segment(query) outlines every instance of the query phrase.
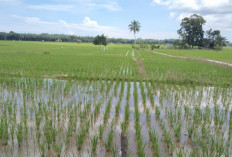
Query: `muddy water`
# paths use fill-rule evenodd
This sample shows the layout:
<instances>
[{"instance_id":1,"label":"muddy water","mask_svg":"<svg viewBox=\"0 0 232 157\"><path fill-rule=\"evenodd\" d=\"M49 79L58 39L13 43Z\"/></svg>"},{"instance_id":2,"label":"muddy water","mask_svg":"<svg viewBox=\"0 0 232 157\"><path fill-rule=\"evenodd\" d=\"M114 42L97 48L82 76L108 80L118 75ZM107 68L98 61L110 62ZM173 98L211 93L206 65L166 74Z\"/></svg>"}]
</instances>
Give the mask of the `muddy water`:
<instances>
[{"instance_id":1,"label":"muddy water","mask_svg":"<svg viewBox=\"0 0 232 157\"><path fill-rule=\"evenodd\" d=\"M2 125L4 120L8 122L8 130L7 134L9 137L7 143L0 137L0 156L13 156L17 157L26 156L41 156L41 144L45 143L45 156L56 156L56 144L62 144L61 156L91 156L91 137L99 135L98 128L102 123L104 126L103 138L98 140L96 151L95 156L120 156L120 144L121 124L124 120L128 83L130 83L129 102L130 113L128 131L128 148L129 156L137 156L137 144L135 130L134 126L135 122L134 103L134 82L125 82L120 104L119 116L116 118L115 107L120 100L121 83L116 87L117 82L91 81L66 81L47 79L42 80L32 79L19 79L12 85L8 85L0 82L0 116ZM230 131L230 113L232 105L232 89L215 87L196 87L165 85L161 85L155 84L154 88L150 83L147 85L143 82L144 90L146 97L146 103L142 99L142 92L140 88L140 82L137 82L140 116L140 123L142 127L142 135L145 148L146 156L154 156L154 149L150 140L148 130L151 129L157 131L160 156L176 156L176 153L181 149L184 156L189 156L196 146L198 147L201 155L203 151L195 137L189 137L187 127L194 122L193 120L196 113L196 106L200 107L202 118L206 112L206 107L210 108L210 121L205 121L200 118L196 132L199 136L200 141L208 145L210 138L201 138L202 134L202 125L206 125L209 131L218 141L223 140L223 145L228 145L227 149L223 153L232 153L232 146L229 137ZM77 150L76 139L86 121L90 119L98 103L100 103L100 111L91 123L89 129L87 130L81 150ZM45 128L46 119L52 120L57 132L56 140L52 144L50 151L46 145ZM166 143L160 121L161 119L164 123L165 127L169 133L176 148L171 153ZM106 152L105 144L107 140L111 124L114 124L114 138L111 151ZM18 148L17 131L17 127L20 123L23 124L23 139L22 146ZM68 128L73 121L76 125L74 127L68 143L65 142ZM109 101L111 105L107 122L103 124L106 107ZM182 123L180 137L175 137L175 129L178 123ZM39 130L36 129L36 121L35 112L42 118ZM84 112L87 103L91 103L91 107L85 114L84 119L81 119L80 114ZM148 85L154 96L154 103L151 102L148 93ZM161 112L160 118L157 117L154 105L158 106ZM170 113L174 114L175 119L174 126L171 125ZM151 115L148 120L145 108L149 109ZM222 120L221 124L214 122L217 116ZM191 114L187 115L185 109L186 105L189 109ZM37 135L38 130L41 134L38 144ZM71 112L74 112L74 117L69 119ZM11 127L14 132L12 141ZM219 136L225 132L223 137Z\"/></svg>"}]
</instances>

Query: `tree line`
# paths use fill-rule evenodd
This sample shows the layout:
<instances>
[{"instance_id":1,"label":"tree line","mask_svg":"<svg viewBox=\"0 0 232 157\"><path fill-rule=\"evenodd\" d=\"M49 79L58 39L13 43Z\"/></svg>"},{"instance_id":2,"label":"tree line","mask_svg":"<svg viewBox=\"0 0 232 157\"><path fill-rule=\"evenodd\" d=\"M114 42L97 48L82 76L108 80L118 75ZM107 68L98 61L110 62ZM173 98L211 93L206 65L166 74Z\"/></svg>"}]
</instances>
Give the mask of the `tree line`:
<instances>
[{"instance_id":1,"label":"tree line","mask_svg":"<svg viewBox=\"0 0 232 157\"><path fill-rule=\"evenodd\" d=\"M73 42L82 43L80 42L87 43L93 43L95 37L89 36L78 36L74 35L56 34L52 34L44 33L40 34L22 33L18 33L11 31L9 33L5 32L0 32L0 40L11 40L30 41L42 41L61 42ZM162 40L150 39L144 39L138 38L137 41L138 43L147 44L173 44L176 39L166 39ZM134 40L132 39L114 38L107 38L107 42L110 43L130 44L134 44Z\"/></svg>"}]
</instances>

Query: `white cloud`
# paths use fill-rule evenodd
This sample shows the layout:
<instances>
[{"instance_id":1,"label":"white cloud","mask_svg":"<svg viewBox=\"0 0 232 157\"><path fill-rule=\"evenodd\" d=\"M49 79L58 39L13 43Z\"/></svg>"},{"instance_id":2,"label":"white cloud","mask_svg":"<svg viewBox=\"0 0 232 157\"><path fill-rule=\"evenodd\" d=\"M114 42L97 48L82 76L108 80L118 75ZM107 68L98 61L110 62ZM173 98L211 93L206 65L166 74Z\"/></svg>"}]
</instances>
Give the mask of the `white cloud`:
<instances>
[{"instance_id":1,"label":"white cloud","mask_svg":"<svg viewBox=\"0 0 232 157\"><path fill-rule=\"evenodd\" d=\"M83 25L87 26L87 27L91 26L90 27L92 26L95 27L99 27L97 22L95 21L90 20L90 18L89 17L85 17L83 21Z\"/></svg>"},{"instance_id":2,"label":"white cloud","mask_svg":"<svg viewBox=\"0 0 232 157\"><path fill-rule=\"evenodd\" d=\"M153 0L153 5L162 5L167 6L170 10L174 10L180 12L178 17L177 18L179 21L185 17L187 17L194 13L199 14L206 20L206 24L205 28L210 28L223 30L232 31L232 0ZM172 16L170 12L170 17L174 16L173 15Z\"/></svg>"},{"instance_id":3,"label":"white cloud","mask_svg":"<svg viewBox=\"0 0 232 157\"><path fill-rule=\"evenodd\" d=\"M11 17L19 19L23 21L24 23L25 28L19 31L19 32L23 31L26 32L30 31L31 32L38 32L42 33L41 30L45 32L54 33L74 34L79 34L84 33L89 35L104 34L111 37L118 37L122 34L119 33L126 34L121 32L121 30L111 26L106 26L98 24L97 21L92 20L88 17L85 17L82 23L70 23L64 20L59 20L58 22L54 22L44 21L37 17L25 17L14 15L11 16ZM24 28L20 26L16 28ZM18 31L18 29L17 29L13 31Z\"/></svg>"},{"instance_id":4,"label":"white cloud","mask_svg":"<svg viewBox=\"0 0 232 157\"><path fill-rule=\"evenodd\" d=\"M43 10L56 11L71 11L69 10L74 9L74 6L72 5L65 5L60 4L56 5L28 5L27 8L39 10Z\"/></svg>"},{"instance_id":5,"label":"white cloud","mask_svg":"<svg viewBox=\"0 0 232 157\"><path fill-rule=\"evenodd\" d=\"M106 10L114 12L121 11L122 9L118 4L117 2L104 2L98 3L92 2L86 3L86 2L81 4L85 5L86 7L90 7L88 8L92 10L101 9L106 9Z\"/></svg>"},{"instance_id":6,"label":"white cloud","mask_svg":"<svg viewBox=\"0 0 232 157\"><path fill-rule=\"evenodd\" d=\"M165 5L169 7L171 9L175 9L190 12L201 12L206 14L209 13L213 12L216 13L227 13L228 11L232 11L232 0L153 0L153 3L156 4L161 5Z\"/></svg>"},{"instance_id":7,"label":"white cloud","mask_svg":"<svg viewBox=\"0 0 232 157\"><path fill-rule=\"evenodd\" d=\"M176 15L176 13L175 12L171 12L170 14L169 12L169 18L171 18L171 19L175 17Z\"/></svg>"},{"instance_id":8,"label":"white cloud","mask_svg":"<svg viewBox=\"0 0 232 157\"><path fill-rule=\"evenodd\" d=\"M92 0L72 0L62 1L56 0L57 4L51 4L33 5L28 5L25 7L32 9L40 10L57 11L76 12L74 11L82 12L95 11L93 10L105 9L112 12L121 11L122 9L116 1L107 1L101 0L97 2Z\"/></svg>"},{"instance_id":9,"label":"white cloud","mask_svg":"<svg viewBox=\"0 0 232 157\"><path fill-rule=\"evenodd\" d=\"M111 26L102 25L97 22L98 21L93 20L89 17L85 17L81 23L70 23L66 21L61 19L55 22L44 21L37 17L26 17L14 15L10 15L15 19L18 19L22 21L16 25L0 25L0 30L8 32L12 30L16 32L20 32L25 33L25 32L36 33L53 33L62 34L79 35L84 36L88 35L91 36L95 36L99 34L104 34L109 37L120 38L126 38L133 39L133 33L130 32L127 28L123 29L118 28ZM150 32L142 31L137 34L137 38L156 39L158 39L177 38L177 34L172 32Z\"/></svg>"}]
</instances>

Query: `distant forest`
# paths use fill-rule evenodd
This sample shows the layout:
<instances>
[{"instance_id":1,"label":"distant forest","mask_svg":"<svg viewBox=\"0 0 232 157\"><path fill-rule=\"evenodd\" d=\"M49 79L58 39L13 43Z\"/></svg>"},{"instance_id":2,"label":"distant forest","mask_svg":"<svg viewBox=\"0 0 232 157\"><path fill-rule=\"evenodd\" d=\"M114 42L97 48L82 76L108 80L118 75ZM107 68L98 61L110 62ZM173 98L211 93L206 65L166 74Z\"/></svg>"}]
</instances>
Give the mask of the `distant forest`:
<instances>
[{"instance_id":1,"label":"distant forest","mask_svg":"<svg viewBox=\"0 0 232 157\"><path fill-rule=\"evenodd\" d=\"M80 42L86 43L92 43L95 37L91 36L78 36L74 35L56 34L52 34L44 33L40 34L22 33L18 33L11 31L8 33L4 32L0 32L0 40L11 40L30 41L42 41L61 42L73 42L82 43ZM149 44L173 44L177 39L166 39L162 40L148 39L144 39L138 38L137 41L138 43ZM134 41L134 39L113 38L107 38L107 42L110 43L111 43L132 44Z\"/></svg>"}]
</instances>

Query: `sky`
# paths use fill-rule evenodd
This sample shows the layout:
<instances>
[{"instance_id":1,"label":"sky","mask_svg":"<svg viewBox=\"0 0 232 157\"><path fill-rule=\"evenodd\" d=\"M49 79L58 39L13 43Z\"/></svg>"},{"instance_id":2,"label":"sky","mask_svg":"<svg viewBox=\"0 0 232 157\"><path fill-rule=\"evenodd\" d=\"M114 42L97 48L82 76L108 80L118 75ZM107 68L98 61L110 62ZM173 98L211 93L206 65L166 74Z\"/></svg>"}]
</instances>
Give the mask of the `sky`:
<instances>
[{"instance_id":1,"label":"sky","mask_svg":"<svg viewBox=\"0 0 232 157\"><path fill-rule=\"evenodd\" d=\"M201 15L206 21L204 28L205 31L211 28L220 30L222 35L232 42L232 0L0 0L0 32L7 32L12 31L20 33L47 33L66 34L82 36L95 36L99 34L104 34L108 37L133 39L133 33L129 31L128 26L132 20L140 21L141 29L137 36L138 38L149 39L162 39L179 38L177 31L180 27L181 20L185 17L188 17L193 14Z\"/></svg>"}]
</instances>

